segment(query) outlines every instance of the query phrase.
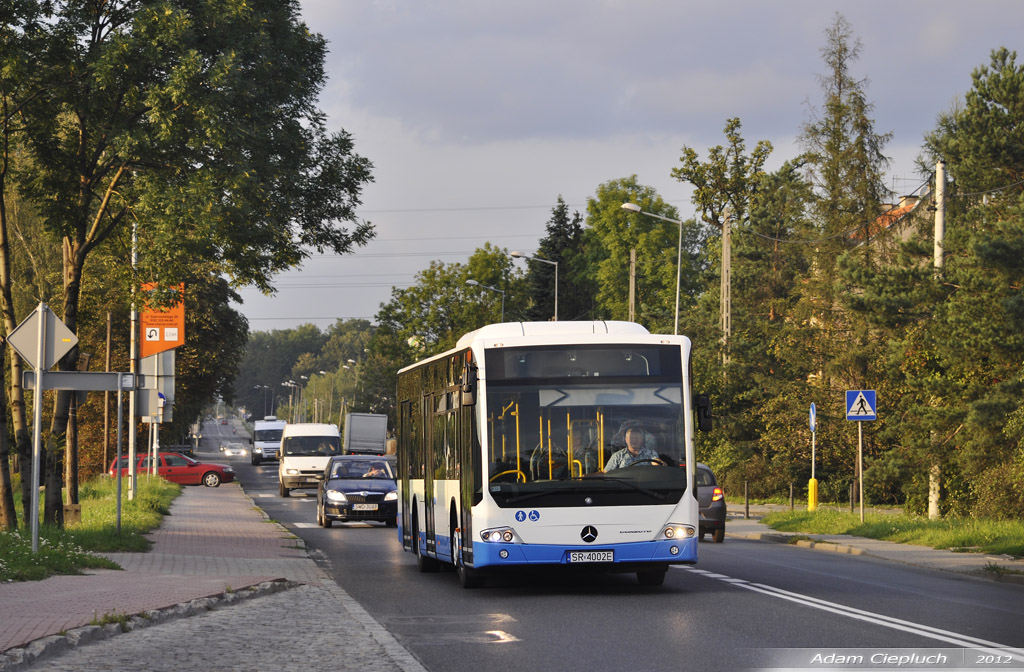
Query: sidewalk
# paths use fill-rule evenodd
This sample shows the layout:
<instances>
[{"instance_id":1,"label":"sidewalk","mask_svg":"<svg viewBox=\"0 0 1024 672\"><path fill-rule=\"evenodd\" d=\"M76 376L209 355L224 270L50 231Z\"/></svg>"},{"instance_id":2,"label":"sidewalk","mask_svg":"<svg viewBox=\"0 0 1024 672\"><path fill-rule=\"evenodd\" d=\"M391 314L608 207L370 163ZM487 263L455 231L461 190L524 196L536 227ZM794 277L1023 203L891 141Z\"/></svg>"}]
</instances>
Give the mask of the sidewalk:
<instances>
[{"instance_id":1,"label":"sidewalk","mask_svg":"<svg viewBox=\"0 0 1024 672\"><path fill-rule=\"evenodd\" d=\"M302 601L315 601L320 615L326 599L339 616L348 612L354 623L364 623L348 632L354 645L371 648L380 665L358 669L422 670L419 664L309 558L300 541L279 524L269 521L237 483L214 488L186 487L173 504L161 527L149 536L155 542L148 553L108 553L124 570L92 570L81 576L58 576L35 582L12 582L0 586L0 670L20 669L60 652L91 642L107 639L122 632L187 616L205 614L223 605L265 601L248 599L284 591L281 609L303 612ZM236 633L240 641L262 640L275 623L263 621L258 628ZM309 637L311 626L294 618L284 619L283 629L300 631L283 636ZM192 648L189 641L176 641L181 652ZM161 662L152 659L146 669L157 670ZM336 651L326 651L324 655L336 659Z\"/></svg>"}]
</instances>

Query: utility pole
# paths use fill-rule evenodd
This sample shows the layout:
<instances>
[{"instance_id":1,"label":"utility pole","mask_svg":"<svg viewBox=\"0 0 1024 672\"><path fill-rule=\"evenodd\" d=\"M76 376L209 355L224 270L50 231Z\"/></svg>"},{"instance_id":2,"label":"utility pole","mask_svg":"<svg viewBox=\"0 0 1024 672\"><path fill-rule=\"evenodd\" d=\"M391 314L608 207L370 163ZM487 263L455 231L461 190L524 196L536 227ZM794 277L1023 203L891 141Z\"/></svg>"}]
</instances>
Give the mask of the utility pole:
<instances>
[{"instance_id":1,"label":"utility pole","mask_svg":"<svg viewBox=\"0 0 1024 672\"><path fill-rule=\"evenodd\" d=\"M936 166L935 181L935 204L933 266L936 279L941 278L944 261L943 243L945 227L945 162L939 161ZM941 466L938 457L933 457L933 461L929 468L928 513L928 518L934 520L940 517L939 505L941 480ZM933 431L931 444L934 448L936 439Z\"/></svg>"},{"instance_id":2,"label":"utility pole","mask_svg":"<svg viewBox=\"0 0 1024 672\"><path fill-rule=\"evenodd\" d=\"M722 229L721 289L720 306L720 313L723 353L722 358L724 368L729 362L729 342L731 334L731 227L729 210L727 208L724 212L724 219Z\"/></svg>"}]
</instances>

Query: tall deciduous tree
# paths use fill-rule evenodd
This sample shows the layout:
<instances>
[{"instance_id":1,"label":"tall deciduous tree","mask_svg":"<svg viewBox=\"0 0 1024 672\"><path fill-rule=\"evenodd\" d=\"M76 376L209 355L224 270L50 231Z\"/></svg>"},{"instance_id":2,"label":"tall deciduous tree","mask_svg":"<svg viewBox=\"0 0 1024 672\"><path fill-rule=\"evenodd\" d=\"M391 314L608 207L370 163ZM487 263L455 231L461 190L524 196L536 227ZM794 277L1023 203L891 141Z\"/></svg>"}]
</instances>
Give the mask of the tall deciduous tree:
<instances>
[{"instance_id":1,"label":"tall deciduous tree","mask_svg":"<svg viewBox=\"0 0 1024 672\"><path fill-rule=\"evenodd\" d=\"M636 250L635 293L635 320L654 332L671 333L674 323L679 235L679 228L671 223L623 210L623 203L635 203L644 211L678 221L679 213L650 187L639 184L636 175L603 183L587 204L587 228L585 234L588 263L597 283L594 319L626 320L629 314L630 252ZM697 256L703 231L692 219L683 223L682 266L680 277L681 313L686 314L684 307L691 303L700 286Z\"/></svg>"},{"instance_id":2,"label":"tall deciduous tree","mask_svg":"<svg viewBox=\"0 0 1024 672\"><path fill-rule=\"evenodd\" d=\"M269 291L273 274L298 262L312 250L343 253L373 237L370 225L355 221L362 186L371 179L369 161L355 154L350 134L328 132L315 100L324 82L325 41L302 25L296 0L184 0L165 2L68 0L36 3L23 1L38 12L16 27L32 40L28 48L41 56L33 69L22 69L24 97L16 101L21 122L19 140L29 156L20 186L34 200L46 226L61 238L63 245L62 320L77 331L81 283L90 253L129 223L138 222L147 254L140 256L140 277L163 284L178 282L196 257L218 264L237 284L254 284ZM61 524L59 473L50 454L45 519ZM59 393L50 430L59 436L67 422L68 394ZM60 363L62 368L74 368L78 352L74 351ZM341 224L355 222L352 231Z\"/></svg>"}]
</instances>

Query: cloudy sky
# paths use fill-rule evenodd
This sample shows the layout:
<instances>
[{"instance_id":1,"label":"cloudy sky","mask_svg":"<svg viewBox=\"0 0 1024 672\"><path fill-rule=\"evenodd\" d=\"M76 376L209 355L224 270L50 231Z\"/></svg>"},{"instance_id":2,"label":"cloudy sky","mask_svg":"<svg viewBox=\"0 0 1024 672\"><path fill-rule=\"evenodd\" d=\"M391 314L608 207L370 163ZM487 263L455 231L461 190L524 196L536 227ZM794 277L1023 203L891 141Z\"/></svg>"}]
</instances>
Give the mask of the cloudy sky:
<instances>
[{"instance_id":1,"label":"cloudy sky","mask_svg":"<svg viewBox=\"0 0 1024 672\"><path fill-rule=\"evenodd\" d=\"M1016 0L859 0L852 2L805 0L696 2L683 0L387 0L300 0L305 23L328 40L327 85L320 99L332 130L345 129L354 135L357 152L373 161L375 181L365 190L360 216L376 225L377 240L347 256L313 256L302 268L279 276L271 298L246 289L241 308L254 332L293 328L307 322L324 329L339 318L373 318L394 287L407 287L432 260L463 263L484 242L532 254L558 197L580 212L601 183L635 174L688 218L694 213L687 187L669 176L686 145L705 158L708 147L724 143L722 131L727 118L740 117L748 149L764 138L774 145L771 168L798 154L797 133L822 100L817 78L825 72L820 52L837 10L849 21L863 48L851 74L866 81L877 132L894 134L885 151L891 158L889 184L898 194L912 191L923 182L913 166L923 135L934 127L935 119L970 88L972 70L989 62L990 51L1001 46L1017 50L1024 24L1024 4Z\"/></svg>"}]
</instances>

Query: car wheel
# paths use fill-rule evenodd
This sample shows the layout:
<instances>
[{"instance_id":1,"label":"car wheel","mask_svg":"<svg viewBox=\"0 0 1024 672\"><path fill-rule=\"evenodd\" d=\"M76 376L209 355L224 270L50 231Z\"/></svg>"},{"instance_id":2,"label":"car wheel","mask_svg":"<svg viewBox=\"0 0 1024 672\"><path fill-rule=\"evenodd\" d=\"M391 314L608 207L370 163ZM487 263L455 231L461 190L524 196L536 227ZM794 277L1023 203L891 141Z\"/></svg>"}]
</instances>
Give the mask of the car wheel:
<instances>
[{"instance_id":1,"label":"car wheel","mask_svg":"<svg viewBox=\"0 0 1024 672\"><path fill-rule=\"evenodd\" d=\"M253 455L251 459L251 464L254 466L259 466L261 463L261 457L257 455Z\"/></svg>"},{"instance_id":2,"label":"car wheel","mask_svg":"<svg viewBox=\"0 0 1024 672\"><path fill-rule=\"evenodd\" d=\"M392 528L396 528L397 526L397 519L393 518L391 518L384 521L387 527Z\"/></svg>"},{"instance_id":3,"label":"car wheel","mask_svg":"<svg viewBox=\"0 0 1024 672\"><path fill-rule=\"evenodd\" d=\"M712 535L712 539L714 543L723 543L725 536L725 531L724 527L714 530Z\"/></svg>"},{"instance_id":4,"label":"car wheel","mask_svg":"<svg viewBox=\"0 0 1024 672\"><path fill-rule=\"evenodd\" d=\"M221 479L219 475L215 472L211 472L204 474L202 481L205 486L210 487L217 487L221 484Z\"/></svg>"},{"instance_id":5,"label":"car wheel","mask_svg":"<svg viewBox=\"0 0 1024 672\"><path fill-rule=\"evenodd\" d=\"M289 497L290 493L290 489L286 488L283 481L279 481L279 495L282 497Z\"/></svg>"}]
</instances>

